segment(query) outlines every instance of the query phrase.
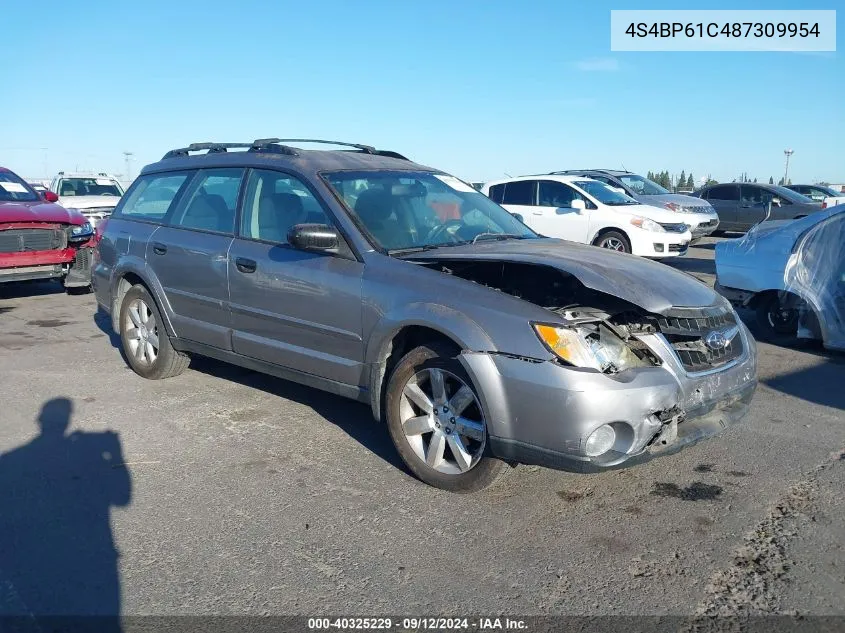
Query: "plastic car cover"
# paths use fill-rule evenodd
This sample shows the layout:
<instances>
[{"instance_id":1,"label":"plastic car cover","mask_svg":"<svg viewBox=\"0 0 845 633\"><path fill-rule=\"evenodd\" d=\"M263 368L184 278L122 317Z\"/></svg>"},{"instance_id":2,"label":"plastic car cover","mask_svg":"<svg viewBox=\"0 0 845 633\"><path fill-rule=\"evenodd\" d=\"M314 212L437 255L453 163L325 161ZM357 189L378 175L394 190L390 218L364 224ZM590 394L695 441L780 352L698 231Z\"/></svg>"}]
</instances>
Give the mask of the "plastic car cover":
<instances>
[{"instance_id":1,"label":"plastic car cover","mask_svg":"<svg viewBox=\"0 0 845 633\"><path fill-rule=\"evenodd\" d=\"M784 289L802 298L814 312L825 344L829 348L845 349L845 205L835 208L837 212L810 227L797 237L784 272ZM809 320L813 315L805 311L799 325L799 337L803 328L813 329Z\"/></svg>"}]
</instances>

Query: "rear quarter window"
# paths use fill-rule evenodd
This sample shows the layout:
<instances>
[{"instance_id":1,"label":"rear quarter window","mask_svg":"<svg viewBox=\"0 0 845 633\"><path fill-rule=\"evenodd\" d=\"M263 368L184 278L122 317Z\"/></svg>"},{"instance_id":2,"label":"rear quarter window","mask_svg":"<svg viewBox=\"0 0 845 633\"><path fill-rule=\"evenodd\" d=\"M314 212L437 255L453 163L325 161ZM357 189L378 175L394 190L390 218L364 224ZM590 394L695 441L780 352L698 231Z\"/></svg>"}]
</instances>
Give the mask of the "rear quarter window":
<instances>
[{"instance_id":1,"label":"rear quarter window","mask_svg":"<svg viewBox=\"0 0 845 633\"><path fill-rule=\"evenodd\" d=\"M153 174L139 177L128 191L121 206L115 210L113 217L138 220L157 223L162 223L173 205L174 201L194 172L172 172L165 174Z\"/></svg>"}]
</instances>

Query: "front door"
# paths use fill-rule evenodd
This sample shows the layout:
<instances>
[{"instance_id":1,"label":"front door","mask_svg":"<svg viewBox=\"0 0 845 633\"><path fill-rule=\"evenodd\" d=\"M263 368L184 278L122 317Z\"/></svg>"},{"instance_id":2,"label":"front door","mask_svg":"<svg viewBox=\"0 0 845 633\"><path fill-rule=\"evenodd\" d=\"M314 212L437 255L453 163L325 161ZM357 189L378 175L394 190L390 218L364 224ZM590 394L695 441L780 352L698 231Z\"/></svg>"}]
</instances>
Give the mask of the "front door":
<instances>
[{"instance_id":1,"label":"front door","mask_svg":"<svg viewBox=\"0 0 845 633\"><path fill-rule=\"evenodd\" d=\"M177 336L225 350L231 349L229 332L231 327L228 309L228 253L233 239L235 212L244 169L240 168L204 169L196 174L172 214L167 225L159 227L149 238L146 251L146 260L161 283L170 309L172 322Z\"/></svg>"},{"instance_id":2,"label":"front door","mask_svg":"<svg viewBox=\"0 0 845 633\"><path fill-rule=\"evenodd\" d=\"M287 244L287 233L291 226L304 222L331 223L315 196L299 179L285 173L269 170L252 170L248 178L238 236L233 242L229 255L229 283L233 329L232 341L234 351L245 356L350 385L364 385L364 348L362 340L362 287L363 263L338 256L300 251Z\"/></svg>"},{"instance_id":3,"label":"front door","mask_svg":"<svg viewBox=\"0 0 845 633\"><path fill-rule=\"evenodd\" d=\"M534 208L533 216L538 228L532 227L542 234L585 244L588 238L592 203L586 199L583 195L568 185L560 182L541 180L539 184L538 195L538 206ZM572 207L573 200L580 200L584 203L585 209L577 209Z\"/></svg>"}]
</instances>

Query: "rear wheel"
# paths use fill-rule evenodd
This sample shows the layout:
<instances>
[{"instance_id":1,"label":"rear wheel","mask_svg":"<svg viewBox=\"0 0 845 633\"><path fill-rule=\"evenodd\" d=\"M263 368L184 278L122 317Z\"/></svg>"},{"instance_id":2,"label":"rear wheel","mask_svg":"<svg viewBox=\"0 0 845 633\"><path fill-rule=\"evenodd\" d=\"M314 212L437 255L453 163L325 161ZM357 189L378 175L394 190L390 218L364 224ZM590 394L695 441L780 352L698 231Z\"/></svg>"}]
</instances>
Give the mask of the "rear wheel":
<instances>
[{"instance_id":1,"label":"rear wheel","mask_svg":"<svg viewBox=\"0 0 845 633\"><path fill-rule=\"evenodd\" d=\"M189 356L174 349L165 330L161 316L155 303L146 288L136 284L125 293L121 306L119 323L122 346L125 357L131 368L142 377L155 380L171 377L182 373L189 365Z\"/></svg>"},{"instance_id":2,"label":"rear wheel","mask_svg":"<svg viewBox=\"0 0 845 633\"><path fill-rule=\"evenodd\" d=\"M625 235L618 231L607 231L596 238L593 245L619 252L632 253L630 242Z\"/></svg>"},{"instance_id":3,"label":"rear wheel","mask_svg":"<svg viewBox=\"0 0 845 633\"><path fill-rule=\"evenodd\" d=\"M459 493L475 492L489 486L508 468L505 463L491 456L489 451L486 419L472 382L460 363L448 349L441 346L418 346L399 361L388 383L386 398L386 414L390 435L403 461L418 478L432 486Z\"/></svg>"}]
</instances>

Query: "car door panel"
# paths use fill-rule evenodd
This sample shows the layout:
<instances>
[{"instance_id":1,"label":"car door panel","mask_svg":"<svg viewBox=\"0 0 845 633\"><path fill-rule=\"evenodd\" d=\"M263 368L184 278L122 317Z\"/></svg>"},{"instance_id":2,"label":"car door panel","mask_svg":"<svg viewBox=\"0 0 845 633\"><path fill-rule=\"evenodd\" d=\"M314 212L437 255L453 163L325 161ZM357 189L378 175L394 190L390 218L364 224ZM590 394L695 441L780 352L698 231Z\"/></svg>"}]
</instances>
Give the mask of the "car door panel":
<instances>
[{"instance_id":1,"label":"car door panel","mask_svg":"<svg viewBox=\"0 0 845 633\"><path fill-rule=\"evenodd\" d=\"M739 201L739 194L738 185L718 185L707 191L707 200L716 211L719 218L719 230L735 230L740 229L737 216ZM727 187L730 187L730 194L727 193Z\"/></svg>"},{"instance_id":2,"label":"car door panel","mask_svg":"<svg viewBox=\"0 0 845 633\"><path fill-rule=\"evenodd\" d=\"M216 168L203 170L196 173L167 219L166 225L158 228L147 241L146 260L162 286L177 336L225 350L231 350L231 320L228 307L228 254L233 238L237 202L245 168Z\"/></svg>"},{"instance_id":3,"label":"car door panel","mask_svg":"<svg viewBox=\"0 0 845 633\"><path fill-rule=\"evenodd\" d=\"M741 230L748 230L753 226L763 221L766 217L769 203L772 198L771 194L759 187L751 185L742 185L740 188L740 199L737 214L737 224ZM772 207L774 212L776 207Z\"/></svg>"},{"instance_id":4,"label":"car door panel","mask_svg":"<svg viewBox=\"0 0 845 633\"><path fill-rule=\"evenodd\" d=\"M286 245L275 245L237 238L232 245L229 264L230 296L233 324L232 345L236 353L350 385L364 385L362 328L361 323L362 302L361 291L363 263L329 255L303 252ZM238 260L248 260L255 263L254 271L239 270Z\"/></svg>"},{"instance_id":5,"label":"car door panel","mask_svg":"<svg viewBox=\"0 0 845 633\"><path fill-rule=\"evenodd\" d=\"M233 237L197 232L191 230L172 227L159 227L147 241L146 260L162 286L171 316L171 321L177 335L190 340L227 350L231 349L229 333L231 326L228 310L228 253Z\"/></svg>"},{"instance_id":6,"label":"car door panel","mask_svg":"<svg viewBox=\"0 0 845 633\"><path fill-rule=\"evenodd\" d=\"M589 233L591 211L586 208L582 210L576 209L570 206L573 200L580 199L587 205L591 204L584 196L568 185L557 181L541 180L538 186L538 206L534 208L540 212L542 230L534 229L545 235L585 244Z\"/></svg>"},{"instance_id":7,"label":"car door panel","mask_svg":"<svg viewBox=\"0 0 845 633\"><path fill-rule=\"evenodd\" d=\"M309 252L297 249L286 242L292 226L318 218L323 222L330 222L330 214L321 205L316 195L296 176L275 170L255 169L248 176L237 237L232 246L229 259L229 291L233 328L232 338L233 350L241 355L349 385L363 386L362 298L361 293L363 264L356 260L327 253Z\"/></svg>"}]
</instances>

